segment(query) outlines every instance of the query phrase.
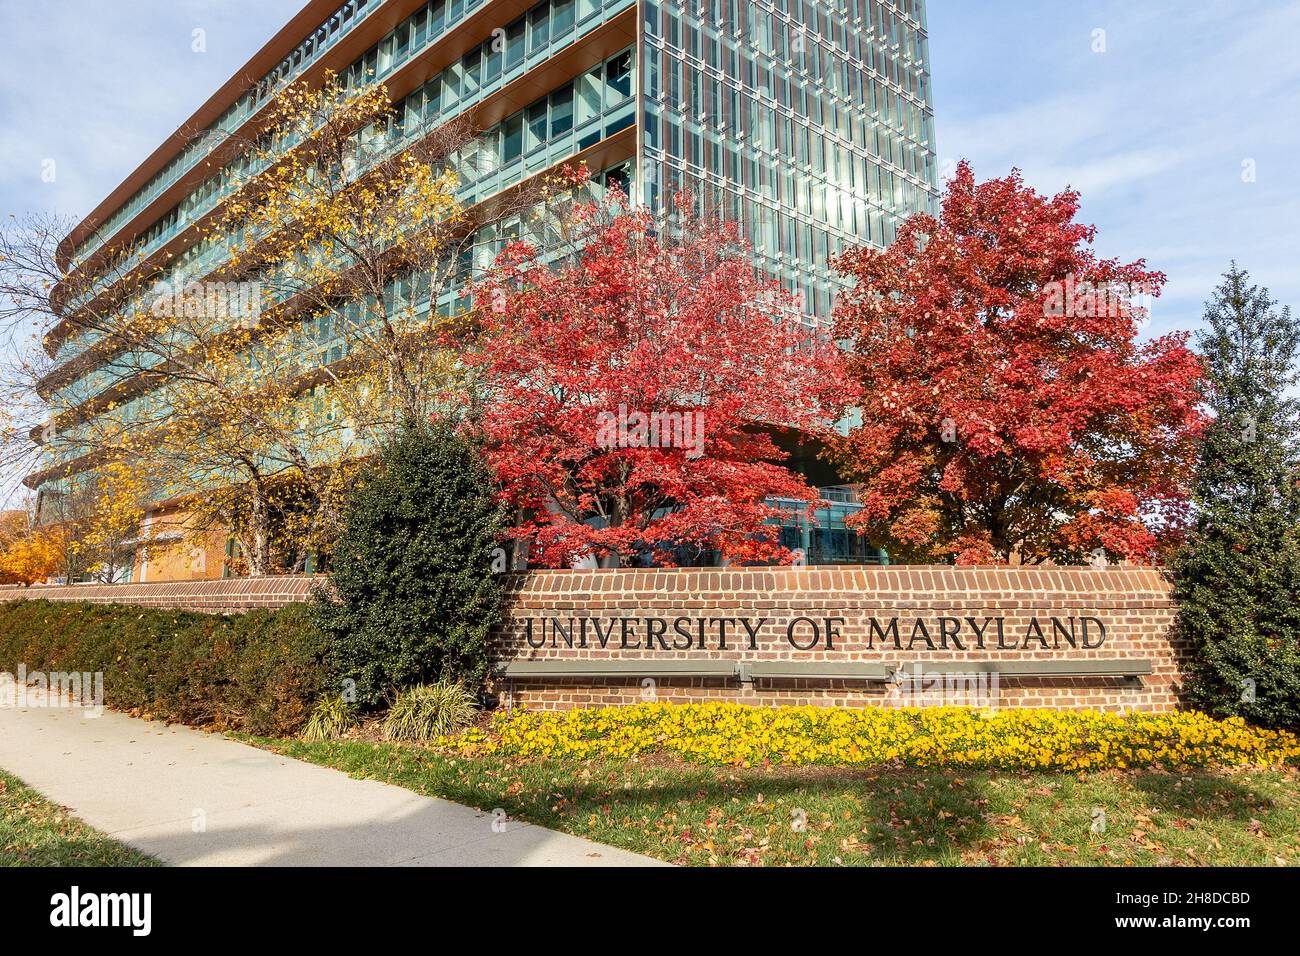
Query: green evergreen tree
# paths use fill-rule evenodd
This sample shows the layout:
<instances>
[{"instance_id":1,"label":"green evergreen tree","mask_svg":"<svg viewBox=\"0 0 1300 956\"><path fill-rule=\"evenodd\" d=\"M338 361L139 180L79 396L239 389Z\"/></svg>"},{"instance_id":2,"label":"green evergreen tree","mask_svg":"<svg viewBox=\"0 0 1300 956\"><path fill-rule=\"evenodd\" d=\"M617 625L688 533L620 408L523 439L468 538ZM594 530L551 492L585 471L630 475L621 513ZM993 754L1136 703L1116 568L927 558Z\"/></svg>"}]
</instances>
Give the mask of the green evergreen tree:
<instances>
[{"instance_id":1,"label":"green evergreen tree","mask_svg":"<svg viewBox=\"0 0 1300 956\"><path fill-rule=\"evenodd\" d=\"M1237 715L1268 727L1300 726L1300 495L1297 456L1300 451L1300 406L1292 392L1298 380L1295 363L1300 347L1300 323L1233 263L1204 312L1208 329L1197 337L1209 377L1208 405L1214 417L1206 432L1194 490L1195 529L1174 560L1180 632L1192 649L1186 695L1194 706L1216 715Z\"/></svg>"},{"instance_id":2,"label":"green evergreen tree","mask_svg":"<svg viewBox=\"0 0 1300 956\"><path fill-rule=\"evenodd\" d=\"M343 530L334 548L330 578L337 601L321 593L314 604L317 621L330 637L333 669L337 680L355 679L358 704L377 705L393 688L449 678L477 688L487 672L489 631L500 615L501 591L493 566L502 517L492 482L475 447L448 424L410 424L387 446L352 495L345 509Z\"/></svg>"}]
</instances>

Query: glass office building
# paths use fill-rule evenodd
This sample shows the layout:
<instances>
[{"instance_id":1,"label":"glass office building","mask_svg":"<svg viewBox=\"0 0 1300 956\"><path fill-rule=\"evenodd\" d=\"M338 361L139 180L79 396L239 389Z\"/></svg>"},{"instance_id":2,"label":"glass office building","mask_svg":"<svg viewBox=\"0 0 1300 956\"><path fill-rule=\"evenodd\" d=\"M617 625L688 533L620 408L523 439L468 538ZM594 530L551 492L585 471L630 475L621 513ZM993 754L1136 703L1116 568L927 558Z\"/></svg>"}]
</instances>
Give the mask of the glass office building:
<instances>
[{"instance_id":1,"label":"glass office building","mask_svg":"<svg viewBox=\"0 0 1300 956\"><path fill-rule=\"evenodd\" d=\"M66 269L90 268L104 253L128 253L130 267L175 288L204 278L224 257L220 238L205 236L202 224L250 173L238 154L210 169L209 159L228 138L241 134L287 81L319 82L328 70L357 82L372 78L386 87L398 112L394 149L436 120L470 115L483 136L458 160L463 203L472 206L566 161L584 160L599 184L618 183L639 200L655 206L680 187L690 189L705 207L739 221L755 248L756 267L779 280L803 302L805 322L827 320L836 283L826 263L837 250L855 243L888 244L899 222L914 212L935 209L937 191L923 0L547 0L310 0L299 14L66 238L60 250ZM97 366L80 359L95 342L67 318L46 343L58 366L44 384L52 416L74 412L121 377L109 361ZM819 560L871 560L874 555L844 531L843 517L855 507L850 489L828 488L817 528L785 528L785 537ZM28 481L43 494L58 494L85 464L72 427L48 445L46 466ZM62 306L68 314L113 290L105 284ZM490 261L496 237L488 235L466 271ZM322 329L321 362L342 357ZM399 284L395 295L419 294ZM126 400L148 403L147 392Z\"/></svg>"},{"instance_id":2,"label":"glass office building","mask_svg":"<svg viewBox=\"0 0 1300 956\"><path fill-rule=\"evenodd\" d=\"M809 315L823 318L830 313L834 284L825 266L830 256L846 245L891 243L898 222L917 211L932 211L936 201L933 126L922 3L872 0L719 0L706 4L656 2L642 2L642 143L643 197L652 204L667 191L685 187L728 216L743 222L761 267L803 298Z\"/></svg>"}]
</instances>

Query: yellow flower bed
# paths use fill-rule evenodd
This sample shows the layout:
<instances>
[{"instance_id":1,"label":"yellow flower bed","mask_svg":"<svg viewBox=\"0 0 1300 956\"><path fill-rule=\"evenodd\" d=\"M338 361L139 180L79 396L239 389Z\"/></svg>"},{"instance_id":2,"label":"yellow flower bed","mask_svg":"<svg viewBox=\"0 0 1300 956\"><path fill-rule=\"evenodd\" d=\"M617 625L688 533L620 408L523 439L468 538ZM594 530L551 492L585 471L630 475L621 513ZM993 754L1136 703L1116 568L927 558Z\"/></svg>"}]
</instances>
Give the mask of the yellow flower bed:
<instances>
[{"instance_id":1,"label":"yellow flower bed","mask_svg":"<svg viewBox=\"0 0 1300 956\"><path fill-rule=\"evenodd\" d=\"M741 766L774 765L858 766L896 763L921 768L967 768L1071 771L1155 766L1274 765L1300 758L1300 740L1292 733L1254 728L1238 718L1218 719L1192 712L1154 714L1011 710L992 713L959 708L867 709L858 710L811 707L764 708L725 703L686 705L651 703L622 707L546 712L499 712L488 727L437 741L439 749L468 756L485 754L576 759L623 759L634 755L664 753L698 763Z\"/></svg>"}]
</instances>

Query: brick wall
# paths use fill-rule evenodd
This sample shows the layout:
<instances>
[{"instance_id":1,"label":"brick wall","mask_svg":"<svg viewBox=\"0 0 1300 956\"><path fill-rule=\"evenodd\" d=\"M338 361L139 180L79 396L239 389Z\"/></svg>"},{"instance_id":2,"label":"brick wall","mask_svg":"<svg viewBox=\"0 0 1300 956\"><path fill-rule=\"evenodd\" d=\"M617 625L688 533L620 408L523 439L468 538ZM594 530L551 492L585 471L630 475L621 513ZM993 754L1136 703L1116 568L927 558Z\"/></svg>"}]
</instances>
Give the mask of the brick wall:
<instances>
[{"instance_id":1,"label":"brick wall","mask_svg":"<svg viewBox=\"0 0 1300 956\"><path fill-rule=\"evenodd\" d=\"M616 658L652 663L664 659L721 659L884 663L891 670L944 662L1150 660L1153 673L1139 678L1095 677L998 677L996 686L958 683L958 697L925 682L883 683L793 679L744 683L718 678L523 678L499 683L509 704L542 709L625 703L645 699L857 706L899 706L968 700L992 690L1000 707L1023 707L1166 710L1176 708L1185 653L1168 637L1174 614L1169 582L1155 569L1042 568L894 566L857 568L541 571L511 578L511 614L494 639L499 660L590 660ZM710 624L704 651L672 629L677 620L694 637L698 623L724 617L766 621L754 640L737 624L724 649ZM806 650L795 649L786 638L787 623L799 618L839 618L830 648L825 639ZM1101 647L1070 647L1064 628L1081 628L1084 616L1103 623L1107 634ZM873 616L883 631L897 617L901 648L895 648L891 634L881 641L869 627ZM651 639L645 619L653 615L670 622L664 639ZM812 643L812 622L797 622L795 638L802 644ZM545 618L558 618L574 640L570 647L562 631L546 633ZM985 649L977 648L969 618L984 628ZM920 616L934 648L913 633ZM621 618L632 618L631 640L623 638ZM533 618L532 640L545 646L529 646L527 619ZM582 618L589 618L585 646L581 640ZM1003 635L1000 648L994 635L999 617ZM1062 633L1055 633L1050 618L1061 620ZM1043 640L1036 638L1032 618L1042 630ZM603 649L597 635L610 635Z\"/></svg>"},{"instance_id":2,"label":"brick wall","mask_svg":"<svg viewBox=\"0 0 1300 956\"><path fill-rule=\"evenodd\" d=\"M69 586L0 586L0 601L31 598L58 601L81 601L99 604L127 604L158 608L183 609L213 613L233 613L258 608L275 608L306 600L312 589L321 578L310 576L270 576L111 585L78 584Z\"/></svg>"},{"instance_id":3,"label":"brick wall","mask_svg":"<svg viewBox=\"0 0 1300 956\"><path fill-rule=\"evenodd\" d=\"M1169 583L1157 570L1137 568L957 568L945 566L895 566L879 568L713 569L539 571L508 576L508 613L493 639L496 660L621 660L653 664L663 660L842 662L867 661L898 668L946 662L1124 660L1151 661L1152 674L1139 678L998 677L996 688L976 685L975 695L995 692L997 706L1161 710L1177 707L1185 651L1168 637L1174 616ZM731 700L743 702L859 706L898 706L945 702L944 689L911 684L799 679L745 683L720 678L646 677L634 672L625 677L498 680L496 686L508 704L546 709L635 702L649 697L676 701ZM0 587L0 600L28 598L115 603L227 613L304 601L320 578L301 576L72 587ZM741 625L733 624L724 648L711 628L704 648L681 649L671 624L681 618L694 636L697 623L722 618L763 622L752 642ZM1101 647L1072 647L1049 623L1053 617L1074 628L1086 617L1103 623L1107 637ZM786 638L788 623L802 617L817 621L823 636L815 647L795 649ZM900 646L872 634L870 619L885 629L891 617L898 620ZM647 617L668 621L668 631L647 647ZM544 628L554 618L568 626L573 646ZM796 640L811 644L811 622L796 623ZM984 626L985 648L977 648L968 618ZM826 647L824 620L838 618L830 648ZM915 619L924 621L931 646L915 635ZM580 644L579 623L584 617L590 626L585 647ZM527 623L532 618L534 643L543 638L544 647L529 646ZM993 622L1000 617L1005 647L999 647ZM1044 636L1024 641L1033 620ZM626 640L621 632L624 617L633 622Z\"/></svg>"}]
</instances>

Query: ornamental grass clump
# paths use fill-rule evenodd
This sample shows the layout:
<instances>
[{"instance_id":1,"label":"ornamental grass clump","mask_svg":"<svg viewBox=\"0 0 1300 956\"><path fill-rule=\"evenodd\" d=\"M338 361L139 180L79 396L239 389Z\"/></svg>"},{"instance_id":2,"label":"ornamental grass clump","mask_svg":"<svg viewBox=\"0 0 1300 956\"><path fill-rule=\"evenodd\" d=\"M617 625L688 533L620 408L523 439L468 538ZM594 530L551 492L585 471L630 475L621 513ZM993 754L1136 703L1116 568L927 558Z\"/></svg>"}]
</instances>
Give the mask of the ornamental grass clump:
<instances>
[{"instance_id":1,"label":"ornamental grass clump","mask_svg":"<svg viewBox=\"0 0 1300 956\"><path fill-rule=\"evenodd\" d=\"M438 740L440 748L470 756L478 754L575 759L620 759L649 754L667 754L690 762L715 765L812 765L835 766L898 765L922 768L1076 771L1148 767L1263 766L1300 762L1300 740L1292 733L1255 728L1239 718L1217 719L1195 712L1119 714L1028 709L993 712L957 708L849 709L806 707L761 708L725 703L682 705L655 703L622 707L539 713L519 710L497 714L488 728Z\"/></svg>"},{"instance_id":2,"label":"ornamental grass clump","mask_svg":"<svg viewBox=\"0 0 1300 956\"><path fill-rule=\"evenodd\" d=\"M462 684L451 682L440 683L416 685L399 692L394 699L382 726L385 739L396 741L426 741L454 734L469 726L476 717L475 698Z\"/></svg>"},{"instance_id":3,"label":"ornamental grass clump","mask_svg":"<svg viewBox=\"0 0 1300 956\"><path fill-rule=\"evenodd\" d=\"M331 695L322 698L317 702L304 728L302 735L303 739L309 741L320 741L337 739L359 726L359 722L355 705L348 702L338 695Z\"/></svg>"}]
</instances>

